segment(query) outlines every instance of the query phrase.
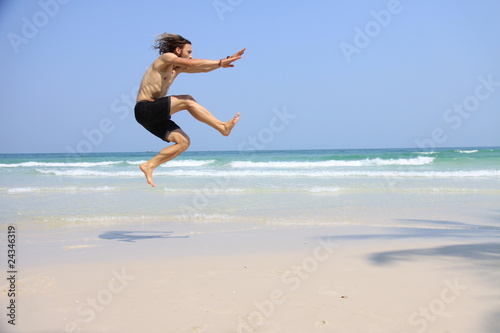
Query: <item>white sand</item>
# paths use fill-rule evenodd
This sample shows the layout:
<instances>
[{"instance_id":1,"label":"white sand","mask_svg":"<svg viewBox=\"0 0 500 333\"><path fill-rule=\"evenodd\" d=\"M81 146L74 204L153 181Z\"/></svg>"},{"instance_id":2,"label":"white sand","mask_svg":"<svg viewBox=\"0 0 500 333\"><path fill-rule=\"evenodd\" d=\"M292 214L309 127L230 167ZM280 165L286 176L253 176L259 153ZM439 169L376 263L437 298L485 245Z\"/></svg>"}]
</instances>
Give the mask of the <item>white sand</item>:
<instances>
[{"instance_id":1,"label":"white sand","mask_svg":"<svg viewBox=\"0 0 500 333\"><path fill-rule=\"evenodd\" d=\"M499 246L494 237L499 231L477 230L452 230L338 226L340 227L280 228L218 233L169 234L160 232L122 233L132 243L118 240L120 233L110 233L108 229L76 230L68 233L46 232L44 242L34 242L39 233L25 231L21 255L29 259L18 269L16 326L8 325L4 310L8 301L6 284L1 286L0 301L2 305L0 332L25 332L34 333L57 332L145 332L282 333L339 332L497 332L500 326L500 265ZM190 236L186 238L157 238L162 236Z\"/></svg>"}]
</instances>

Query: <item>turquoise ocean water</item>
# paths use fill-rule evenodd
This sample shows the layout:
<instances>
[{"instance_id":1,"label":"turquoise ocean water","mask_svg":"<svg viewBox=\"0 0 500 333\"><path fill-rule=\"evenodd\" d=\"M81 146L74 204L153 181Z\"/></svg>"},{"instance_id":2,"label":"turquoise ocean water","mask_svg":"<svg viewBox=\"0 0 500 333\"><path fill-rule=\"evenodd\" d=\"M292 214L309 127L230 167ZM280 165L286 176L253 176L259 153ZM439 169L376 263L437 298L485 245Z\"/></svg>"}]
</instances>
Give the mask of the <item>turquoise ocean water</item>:
<instances>
[{"instance_id":1,"label":"turquoise ocean water","mask_svg":"<svg viewBox=\"0 0 500 333\"><path fill-rule=\"evenodd\" d=\"M156 169L154 177L157 188L151 188L138 168L139 164L152 157L155 153L102 153L77 155L65 154L14 154L0 155L0 168L1 224L15 223L67 228L124 224L169 222L222 223L249 222L266 225L319 225L342 224L411 225L456 226L489 225L493 221L497 222L500 211L500 148L447 148L430 150L402 149L202 152L187 152Z\"/></svg>"}]
</instances>

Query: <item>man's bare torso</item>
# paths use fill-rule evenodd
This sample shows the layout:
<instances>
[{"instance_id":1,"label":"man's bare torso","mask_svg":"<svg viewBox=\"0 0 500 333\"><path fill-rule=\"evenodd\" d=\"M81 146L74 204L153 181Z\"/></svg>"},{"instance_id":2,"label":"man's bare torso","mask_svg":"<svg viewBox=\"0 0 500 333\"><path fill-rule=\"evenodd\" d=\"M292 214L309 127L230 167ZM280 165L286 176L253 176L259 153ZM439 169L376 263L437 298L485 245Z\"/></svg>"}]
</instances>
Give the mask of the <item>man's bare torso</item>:
<instances>
[{"instance_id":1,"label":"man's bare torso","mask_svg":"<svg viewBox=\"0 0 500 333\"><path fill-rule=\"evenodd\" d=\"M167 95L169 88L176 77L181 71L181 67L175 67L170 64L164 64L159 58L153 62L144 75L141 83L136 101L153 101L158 99Z\"/></svg>"}]
</instances>

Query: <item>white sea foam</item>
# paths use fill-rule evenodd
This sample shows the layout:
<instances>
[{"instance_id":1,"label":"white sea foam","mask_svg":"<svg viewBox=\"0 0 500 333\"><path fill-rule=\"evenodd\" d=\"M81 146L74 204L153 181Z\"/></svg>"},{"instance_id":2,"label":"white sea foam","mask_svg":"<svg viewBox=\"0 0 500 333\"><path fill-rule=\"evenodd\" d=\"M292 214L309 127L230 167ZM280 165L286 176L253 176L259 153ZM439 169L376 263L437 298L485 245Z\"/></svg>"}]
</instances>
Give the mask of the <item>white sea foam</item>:
<instances>
[{"instance_id":1,"label":"white sea foam","mask_svg":"<svg viewBox=\"0 0 500 333\"><path fill-rule=\"evenodd\" d=\"M176 170L170 173L166 173L166 175L177 176L204 177L323 177L327 178L346 177L413 177L436 178L476 177L500 177L500 170L455 171L366 171L362 170L354 171L314 171L302 170L298 171L284 170L264 170L218 171Z\"/></svg>"},{"instance_id":2,"label":"white sea foam","mask_svg":"<svg viewBox=\"0 0 500 333\"><path fill-rule=\"evenodd\" d=\"M207 165L211 164L216 161L214 160L171 160L161 165L161 167L198 167Z\"/></svg>"},{"instance_id":3,"label":"white sea foam","mask_svg":"<svg viewBox=\"0 0 500 333\"><path fill-rule=\"evenodd\" d=\"M181 188L183 189L166 187L164 189L165 192L176 193L194 193L196 194L208 192L206 193L232 193L245 192L246 190L242 188L232 188L216 187L208 186L208 184L205 188L199 189L189 189Z\"/></svg>"},{"instance_id":4,"label":"white sea foam","mask_svg":"<svg viewBox=\"0 0 500 333\"><path fill-rule=\"evenodd\" d=\"M435 158L433 157L418 156L418 157L407 159L383 159L379 158L359 160L333 160L325 161L303 162L294 161L288 162L262 162L240 161L235 161L230 163L230 166L234 168L274 168L285 169L302 168L300 169L309 168L343 167L384 166L390 166L399 165L403 166L410 165L423 165L432 163Z\"/></svg>"},{"instance_id":5,"label":"white sea foam","mask_svg":"<svg viewBox=\"0 0 500 333\"><path fill-rule=\"evenodd\" d=\"M469 154L478 152L478 150L456 150L456 152L461 153Z\"/></svg>"},{"instance_id":6,"label":"white sea foam","mask_svg":"<svg viewBox=\"0 0 500 333\"><path fill-rule=\"evenodd\" d=\"M87 216L72 216L61 218L66 225L66 227L77 228L87 227L92 226L112 226L116 225L125 224L136 221L136 219L132 216L112 216L100 215L94 216L91 215Z\"/></svg>"},{"instance_id":7,"label":"white sea foam","mask_svg":"<svg viewBox=\"0 0 500 333\"><path fill-rule=\"evenodd\" d=\"M127 164L132 165L139 165L144 163L145 162L147 161L145 160L141 160L139 161L126 161Z\"/></svg>"},{"instance_id":8,"label":"white sea foam","mask_svg":"<svg viewBox=\"0 0 500 333\"><path fill-rule=\"evenodd\" d=\"M108 186L97 186L95 187L67 187L50 189L48 190L52 190L64 192L66 191L73 192L86 191L90 192L97 191L95 192L105 191L109 191L116 190L116 188Z\"/></svg>"},{"instance_id":9,"label":"white sea foam","mask_svg":"<svg viewBox=\"0 0 500 333\"><path fill-rule=\"evenodd\" d=\"M108 186L84 187L71 186L67 187L20 187L8 188L6 191L11 194L25 193L40 192L78 192L85 191L83 192L104 191L111 191L116 189L116 188Z\"/></svg>"},{"instance_id":10,"label":"white sea foam","mask_svg":"<svg viewBox=\"0 0 500 333\"><path fill-rule=\"evenodd\" d=\"M212 163L216 161L214 160L171 160L161 165L160 167L198 167L211 164ZM140 160L142 161L127 161L127 164L134 165L139 165L147 161L143 160Z\"/></svg>"},{"instance_id":11,"label":"white sea foam","mask_svg":"<svg viewBox=\"0 0 500 333\"><path fill-rule=\"evenodd\" d=\"M155 171L155 176L205 177L211 178L216 177L322 177L326 178L349 177L398 177L449 178L472 177L500 177L500 170L475 170L467 171L463 170L451 171L377 171L363 170L343 171L321 170L260 170L256 169L242 170L191 170ZM52 174L58 176L83 177L144 177L143 173L139 171L103 171L83 169L37 169L37 171L43 174Z\"/></svg>"},{"instance_id":12,"label":"white sea foam","mask_svg":"<svg viewBox=\"0 0 500 333\"><path fill-rule=\"evenodd\" d=\"M63 220L69 222L75 223L82 222L93 222L114 221L127 221L133 219L133 217L127 216L113 216L100 215L96 216L76 216L64 217Z\"/></svg>"},{"instance_id":13,"label":"white sea foam","mask_svg":"<svg viewBox=\"0 0 500 333\"><path fill-rule=\"evenodd\" d=\"M172 217L176 220L187 220L203 222L233 222L242 218L238 216L233 216L225 214L213 214L193 213L189 213L191 214L176 215Z\"/></svg>"},{"instance_id":14,"label":"white sea foam","mask_svg":"<svg viewBox=\"0 0 500 333\"><path fill-rule=\"evenodd\" d=\"M69 162L65 163L61 162L28 162L8 164L0 164L0 167L10 168L21 167L90 167L109 166L119 164L123 162L119 161L105 161L103 162Z\"/></svg>"},{"instance_id":15,"label":"white sea foam","mask_svg":"<svg viewBox=\"0 0 500 333\"><path fill-rule=\"evenodd\" d=\"M21 193L25 193L36 192L40 191L40 188L36 187L17 187L15 188L9 188L7 191L7 193L16 194Z\"/></svg>"},{"instance_id":16,"label":"white sea foam","mask_svg":"<svg viewBox=\"0 0 500 333\"><path fill-rule=\"evenodd\" d=\"M110 191L115 189L114 187L106 186L99 186L97 187L92 187L84 188L85 190L92 191Z\"/></svg>"},{"instance_id":17,"label":"white sea foam","mask_svg":"<svg viewBox=\"0 0 500 333\"><path fill-rule=\"evenodd\" d=\"M63 176L86 177L84 176L93 177L135 177L145 175L140 171L104 171L84 169L36 169L37 172L44 174L50 174L58 176Z\"/></svg>"},{"instance_id":18,"label":"white sea foam","mask_svg":"<svg viewBox=\"0 0 500 333\"><path fill-rule=\"evenodd\" d=\"M306 191L313 193L333 193L341 191L341 189L337 187L314 187L310 188Z\"/></svg>"}]
</instances>

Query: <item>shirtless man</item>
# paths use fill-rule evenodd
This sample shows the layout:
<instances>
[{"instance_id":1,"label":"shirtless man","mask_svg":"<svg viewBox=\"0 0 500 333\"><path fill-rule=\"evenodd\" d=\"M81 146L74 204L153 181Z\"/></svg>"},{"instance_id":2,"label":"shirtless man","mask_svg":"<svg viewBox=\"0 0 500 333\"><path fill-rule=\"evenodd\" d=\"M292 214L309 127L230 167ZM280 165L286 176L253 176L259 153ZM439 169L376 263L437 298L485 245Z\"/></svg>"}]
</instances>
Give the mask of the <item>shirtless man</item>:
<instances>
[{"instance_id":1,"label":"shirtless man","mask_svg":"<svg viewBox=\"0 0 500 333\"><path fill-rule=\"evenodd\" d=\"M234 67L233 62L241 58L245 50L244 49L224 59L216 60L192 59L192 49L191 42L178 35L165 33L157 39L154 48L159 50L160 55L147 70L142 80L136 101L135 112L136 120L154 135L167 142L174 142L175 144L165 148L150 160L140 165L140 169L144 172L148 183L155 188L152 174L156 167L174 158L183 152L189 147L190 139L182 129L170 119L172 115L185 109L196 119L209 125L217 130L224 136L228 136L239 119L239 112L229 121L223 122L214 117L208 110L196 102L194 98L189 95L178 95L166 96L171 85L179 73L192 73L209 72L219 68L225 68Z\"/></svg>"}]
</instances>

